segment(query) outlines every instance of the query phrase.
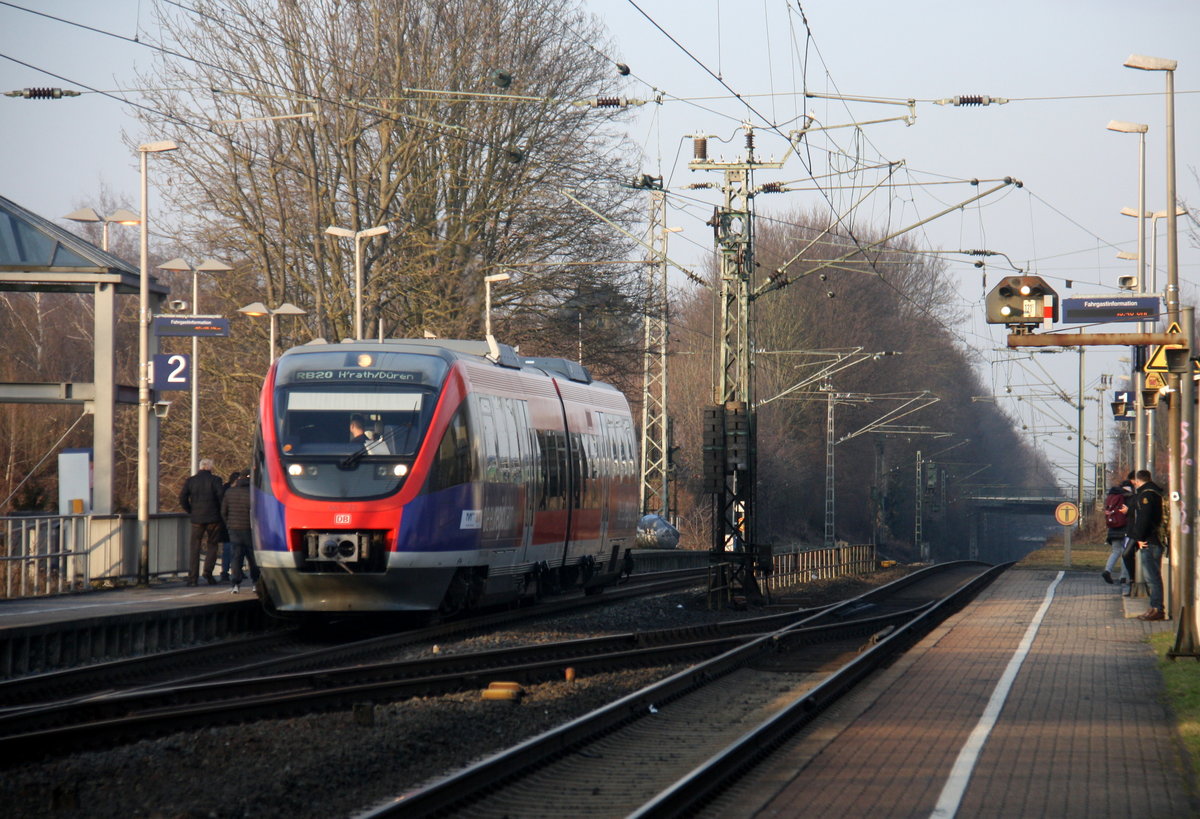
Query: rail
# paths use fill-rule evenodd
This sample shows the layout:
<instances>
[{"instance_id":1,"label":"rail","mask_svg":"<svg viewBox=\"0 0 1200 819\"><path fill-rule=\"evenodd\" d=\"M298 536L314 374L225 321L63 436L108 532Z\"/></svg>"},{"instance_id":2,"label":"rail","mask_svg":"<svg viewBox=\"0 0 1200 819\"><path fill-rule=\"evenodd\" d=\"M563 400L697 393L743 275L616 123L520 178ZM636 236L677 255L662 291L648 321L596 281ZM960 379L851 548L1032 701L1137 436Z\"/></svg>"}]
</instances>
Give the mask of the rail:
<instances>
[{"instance_id":1,"label":"rail","mask_svg":"<svg viewBox=\"0 0 1200 819\"><path fill-rule=\"evenodd\" d=\"M31 515L0 518L0 598L35 597L89 590L97 583L137 580L139 557L136 517L124 515ZM187 517L181 514L159 514L150 517L150 576L177 574L186 570L186 557L190 530Z\"/></svg>"}]
</instances>

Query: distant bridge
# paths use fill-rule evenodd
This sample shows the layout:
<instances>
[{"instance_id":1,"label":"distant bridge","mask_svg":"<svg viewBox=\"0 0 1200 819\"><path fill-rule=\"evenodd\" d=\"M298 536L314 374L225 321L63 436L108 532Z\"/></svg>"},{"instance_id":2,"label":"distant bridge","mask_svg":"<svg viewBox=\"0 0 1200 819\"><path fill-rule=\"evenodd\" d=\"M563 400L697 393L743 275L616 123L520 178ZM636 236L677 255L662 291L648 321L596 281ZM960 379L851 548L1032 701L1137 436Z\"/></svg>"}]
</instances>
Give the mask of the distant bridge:
<instances>
[{"instance_id":1,"label":"distant bridge","mask_svg":"<svg viewBox=\"0 0 1200 819\"><path fill-rule=\"evenodd\" d=\"M992 544L1005 539L1003 534L996 530L996 519L1002 515L1042 516L1047 528L1055 526L1053 515L1056 508L1065 501L1075 502L1074 488L1064 489L1056 488L1026 489L999 487L986 487L975 491L964 498L969 514L970 524L968 536L969 558L979 559L979 546L981 542ZM1001 546L999 551L1016 557L1023 556L1024 552L1014 541L1011 549ZM1089 510L1089 503L1094 499L1085 496L1085 507L1081 512L1085 516ZM998 555L997 559L1009 559Z\"/></svg>"}]
</instances>

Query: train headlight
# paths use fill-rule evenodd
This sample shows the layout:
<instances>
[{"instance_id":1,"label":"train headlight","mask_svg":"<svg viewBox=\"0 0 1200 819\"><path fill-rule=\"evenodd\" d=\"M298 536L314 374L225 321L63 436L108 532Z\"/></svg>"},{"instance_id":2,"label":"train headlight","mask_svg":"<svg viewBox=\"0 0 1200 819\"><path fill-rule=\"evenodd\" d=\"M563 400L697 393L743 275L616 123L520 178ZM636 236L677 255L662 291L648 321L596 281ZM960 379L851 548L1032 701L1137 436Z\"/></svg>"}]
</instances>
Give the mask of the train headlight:
<instances>
[{"instance_id":1,"label":"train headlight","mask_svg":"<svg viewBox=\"0 0 1200 819\"><path fill-rule=\"evenodd\" d=\"M287 469L289 475L295 477L303 476L304 468L301 464L290 464Z\"/></svg>"},{"instance_id":2,"label":"train headlight","mask_svg":"<svg viewBox=\"0 0 1200 819\"><path fill-rule=\"evenodd\" d=\"M409 473L409 467L404 464L394 464L392 465L377 465L375 473L377 479L403 478Z\"/></svg>"},{"instance_id":3,"label":"train headlight","mask_svg":"<svg viewBox=\"0 0 1200 819\"><path fill-rule=\"evenodd\" d=\"M403 477L407 475L408 471L408 467L404 464L395 464L392 469L393 475L397 477Z\"/></svg>"}]
</instances>

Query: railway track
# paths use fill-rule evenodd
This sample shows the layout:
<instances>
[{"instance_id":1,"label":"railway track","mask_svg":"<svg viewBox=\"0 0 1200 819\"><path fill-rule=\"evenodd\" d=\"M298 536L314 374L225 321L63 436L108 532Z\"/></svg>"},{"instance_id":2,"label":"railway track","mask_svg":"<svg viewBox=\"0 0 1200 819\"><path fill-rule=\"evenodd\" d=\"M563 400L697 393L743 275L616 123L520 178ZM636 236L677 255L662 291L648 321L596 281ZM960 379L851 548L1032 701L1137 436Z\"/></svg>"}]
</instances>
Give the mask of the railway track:
<instances>
[{"instance_id":1,"label":"railway track","mask_svg":"<svg viewBox=\"0 0 1200 819\"><path fill-rule=\"evenodd\" d=\"M518 621L550 616L693 586L703 571L659 572L600 595L572 596L533 607L504 611L338 645L292 652L283 656L172 677L163 681L146 681L146 668L157 674L184 663L218 659L233 651L237 656L272 644L268 636L239 642L236 649L220 646L107 664L96 674L102 685L66 699L44 700L0 709L0 762L24 761L32 756L85 745L114 744L144 736L235 721L351 707L356 704L461 690L489 668L503 667L531 681L561 672L560 661L576 659L592 668L634 663L639 653L654 658L650 646L671 642L680 656L704 656L709 643L730 639L740 624L705 633L703 629L680 629L679 634L627 635L494 651L383 662L365 661L431 641L489 631ZM6 685L10 697L26 696L48 677L61 678L54 690L85 683L89 668L14 680ZM122 688L104 688L115 679L127 682ZM785 614L761 618L771 625Z\"/></svg>"},{"instance_id":2,"label":"railway track","mask_svg":"<svg viewBox=\"0 0 1200 819\"><path fill-rule=\"evenodd\" d=\"M634 597L672 591L692 585L704 578L704 570L689 569L635 575L626 583L598 595L571 594L532 606L496 611L421 627L408 627L382 634L366 632L353 621L346 621L343 633L334 635L337 624L315 634L294 628L223 642L122 659L0 681L0 714L34 706L50 706L62 702L142 688L193 684L222 678L259 676L326 667L361 661L411 645L490 630L517 622L605 605Z\"/></svg>"},{"instance_id":3,"label":"railway track","mask_svg":"<svg viewBox=\"0 0 1200 819\"><path fill-rule=\"evenodd\" d=\"M595 711L425 787L401 795L363 814L362 818L454 815L471 817L536 816L692 816L746 770L873 671L909 647L973 597L1007 566L983 568L981 564L957 563L932 567L776 630L749 638L721 653Z\"/></svg>"}]
</instances>

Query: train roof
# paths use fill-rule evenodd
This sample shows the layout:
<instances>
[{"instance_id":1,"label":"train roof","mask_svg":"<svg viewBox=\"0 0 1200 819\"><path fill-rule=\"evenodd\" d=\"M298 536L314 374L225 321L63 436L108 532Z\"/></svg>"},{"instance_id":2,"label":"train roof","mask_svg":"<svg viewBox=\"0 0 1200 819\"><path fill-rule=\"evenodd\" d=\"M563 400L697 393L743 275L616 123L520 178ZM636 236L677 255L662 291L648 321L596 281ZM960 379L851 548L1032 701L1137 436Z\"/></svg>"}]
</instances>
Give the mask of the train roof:
<instances>
[{"instance_id":1,"label":"train roof","mask_svg":"<svg viewBox=\"0 0 1200 819\"><path fill-rule=\"evenodd\" d=\"M315 339L307 344L288 351L296 353L315 352L322 347L342 351L360 348L364 350L378 350L382 347L400 352L408 351L426 354L440 354L444 357L455 359L460 358L480 359L494 366L516 369L535 368L546 374L556 375L581 384L600 384L604 382L594 382L588 369L577 362L562 358L521 356L512 346L497 343L492 347L487 341L421 338L417 339L345 340L339 344L332 344L320 339Z\"/></svg>"}]
</instances>

